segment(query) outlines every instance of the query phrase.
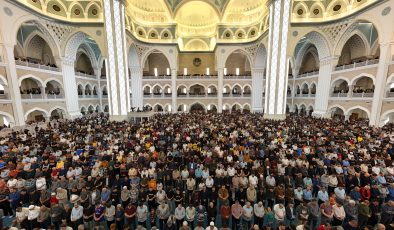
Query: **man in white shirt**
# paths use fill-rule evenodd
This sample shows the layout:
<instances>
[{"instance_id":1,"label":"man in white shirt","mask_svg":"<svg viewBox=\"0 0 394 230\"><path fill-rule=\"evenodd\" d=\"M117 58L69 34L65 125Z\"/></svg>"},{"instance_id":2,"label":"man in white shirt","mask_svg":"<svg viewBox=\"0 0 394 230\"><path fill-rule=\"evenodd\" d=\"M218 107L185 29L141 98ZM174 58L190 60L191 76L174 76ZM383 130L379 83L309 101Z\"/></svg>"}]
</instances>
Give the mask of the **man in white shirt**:
<instances>
[{"instance_id":1,"label":"man in white shirt","mask_svg":"<svg viewBox=\"0 0 394 230\"><path fill-rule=\"evenodd\" d=\"M42 190L46 189L46 182L45 177L41 176L43 177L39 177L36 181L36 186L37 190Z\"/></svg>"},{"instance_id":2,"label":"man in white shirt","mask_svg":"<svg viewBox=\"0 0 394 230\"><path fill-rule=\"evenodd\" d=\"M205 182L205 184L208 189L212 189L213 185L214 185L214 181L212 177L210 176L209 175Z\"/></svg>"},{"instance_id":3,"label":"man in white shirt","mask_svg":"<svg viewBox=\"0 0 394 230\"><path fill-rule=\"evenodd\" d=\"M37 220L37 218L39 215L40 211L40 207L34 205L30 205L28 209L28 211L27 218L32 229L39 227Z\"/></svg>"},{"instance_id":4,"label":"man in white shirt","mask_svg":"<svg viewBox=\"0 0 394 230\"><path fill-rule=\"evenodd\" d=\"M285 217L285 208L283 204L281 203L277 204L275 204L273 208L275 220L276 219L279 223L284 221Z\"/></svg>"},{"instance_id":5,"label":"man in white shirt","mask_svg":"<svg viewBox=\"0 0 394 230\"><path fill-rule=\"evenodd\" d=\"M272 188L275 187L276 183L276 182L275 178L271 175L268 175L266 178L266 182L267 186L272 187Z\"/></svg>"},{"instance_id":6,"label":"man in white shirt","mask_svg":"<svg viewBox=\"0 0 394 230\"><path fill-rule=\"evenodd\" d=\"M75 204L74 202L74 207L72 209L70 219L72 223L72 225L74 229L78 227L82 222L83 212L83 207L78 204L78 202L76 202Z\"/></svg>"},{"instance_id":7,"label":"man in white shirt","mask_svg":"<svg viewBox=\"0 0 394 230\"><path fill-rule=\"evenodd\" d=\"M255 223L257 222L259 226L263 226L263 222L265 213L265 211L262 201L260 201L256 204L254 204L254 213L257 219L256 221L255 219Z\"/></svg>"}]
</instances>

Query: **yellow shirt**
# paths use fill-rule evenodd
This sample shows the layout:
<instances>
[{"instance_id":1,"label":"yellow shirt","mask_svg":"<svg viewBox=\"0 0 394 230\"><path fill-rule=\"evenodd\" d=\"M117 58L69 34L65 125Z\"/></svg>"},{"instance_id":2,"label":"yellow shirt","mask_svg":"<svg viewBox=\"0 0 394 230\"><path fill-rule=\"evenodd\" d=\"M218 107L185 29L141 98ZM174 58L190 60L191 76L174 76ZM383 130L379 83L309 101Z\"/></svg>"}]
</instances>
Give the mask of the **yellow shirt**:
<instances>
[{"instance_id":1,"label":"yellow shirt","mask_svg":"<svg viewBox=\"0 0 394 230\"><path fill-rule=\"evenodd\" d=\"M56 168L61 169L59 168L64 168L64 162L63 161L59 161L58 163L57 161Z\"/></svg>"}]
</instances>

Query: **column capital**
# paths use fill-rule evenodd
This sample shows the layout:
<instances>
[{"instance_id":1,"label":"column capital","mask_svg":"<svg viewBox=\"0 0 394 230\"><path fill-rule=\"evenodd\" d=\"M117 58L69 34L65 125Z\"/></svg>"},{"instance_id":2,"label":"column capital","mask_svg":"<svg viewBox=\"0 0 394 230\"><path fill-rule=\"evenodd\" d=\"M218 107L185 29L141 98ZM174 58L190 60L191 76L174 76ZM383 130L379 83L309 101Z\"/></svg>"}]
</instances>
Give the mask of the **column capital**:
<instances>
[{"instance_id":1,"label":"column capital","mask_svg":"<svg viewBox=\"0 0 394 230\"><path fill-rule=\"evenodd\" d=\"M339 58L339 56L337 56L333 55L335 56L330 56L324 57L320 59L319 58L320 65L327 65L332 63L333 61L337 61Z\"/></svg>"}]
</instances>

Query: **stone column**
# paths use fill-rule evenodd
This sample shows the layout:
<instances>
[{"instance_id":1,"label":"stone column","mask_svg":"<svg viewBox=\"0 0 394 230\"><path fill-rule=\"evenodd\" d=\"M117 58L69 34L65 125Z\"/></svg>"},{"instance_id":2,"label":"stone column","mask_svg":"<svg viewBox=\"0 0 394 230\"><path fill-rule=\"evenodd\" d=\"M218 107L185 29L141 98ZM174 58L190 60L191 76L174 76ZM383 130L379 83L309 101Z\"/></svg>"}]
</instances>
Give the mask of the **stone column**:
<instances>
[{"instance_id":1,"label":"stone column","mask_svg":"<svg viewBox=\"0 0 394 230\"><path fill-rule=\"evenodd\" d=\"M172 69L171 72L171 97L172 101L171 110L172 113L177 113L177 84L176 86L177 78L177 71L176 69Z\"/></svg>"},{"instance_id":2,"label":"stone column","mask_svg":"<svg viewBox=\"0 0 394 230\"><path fill-rule=\"evenodd\" d=\"M268 4L270 15L268 42L267 63L265 107L264 112L264 117L270 119L285 119L286 115L285 113L286 109L288 69L289 63L289 58L287 54L288 34L291 0L273 0Z\"/></svg>"},{"instance_id":3,"label":"stone column","mask_svg":"<svg viewBox=\"0 0 394 230\"><path fill-rule=\"evenodd\" d=\"M8 86L10 98L12 101L13 114L15 123L15 125L20 126L25 125L24 112L21 99L20 91L17 74L14 53L14 46L9 44L4 44L4 49L5 53L4 57L6 58L5 62L7 63L6 67Z\"/></svg>"},{"instance_id":4,"label":"stone column","mask_svg":"<svg viewBox=\"0 0 394 230\"><path fill-rule=\"evenodd\" d=\"M127 56L126 52L127 48L126 43L125 16L125 9L124 2L120 0L104 0L104 18L106 33L106 41L108 52L108 65L109 69L107 77L109 97L109 103L111 119L114 120L123 120L127 119L127 115L130 110L130 99L129 82L127 68Z\"/></svg>"},{"instance_id":5,"label":"stone column","mask_svg":"<svg viewBox=\"0 0 394 230\"><path fill-rule=\"evenodd\" d=\"M142 78L143 72L141 68L137 67L132 67L134 68L130 68L129 70L131 74L131 79L132 99L132 107L135 107L136 111L139 107L142 111L143 103L143 91Z\"/></svg>"},{"instance_id":6,"label":"stone column","mask_svg":"<svg viewBox=\"0 0 394 230\"><path fill-rule=\"evenodd\" d=\"M78 90L75 75L75 71L74 67L75 59L74 57L63 57L62 60L62 71L65 97L67 110L68 114L68 118L73 119L81 116L82 115L79 108L78 95ZM84 95L84 91L83 89L83 93Z\"/></svg>"},{"instance_id":7,"label":"stone column","mask_svg":"<svg viewBox=\"0 0 394 230\"><path fill-rule=\"evenodd\" d=\"M252 112L263 112L263 97L262 93L263 89L264 71L264 69L258 68L254 69L252 69L252 92L251 96L252 96L251 100L252 108Z\"/></svg>"},{"instance_id":8,"label":"stone column","mask_svg":"<svg viewBox=\"0 0 394 230\"><path fill-rule=\"evenodd\" d=\"M224 68L220 67L222 68L218 68L218 89L217 94L218 102L217 111L218 113L222 113L223 111L223 84L224 72Z\"/></svg>"},{"instance_id":9,"label":"stone column","mask_svg":"<svg viewBox=\"0 0 394 230\"><path fill-rule=\"evenodd\" d=\"M370 125L376 126L380 125L380 120L382 105L382 100L385 96L386 90L385 92L386 83L388 72L388 68L390 64L392 56L391 50L394 46L394 43L386 43L380 43L380 54L378 67L377 72L372 105L370 121Z\"/></svg>"},{"instance_id":10,"label":"stone column","mask_svg":"<svg viewBox=\"0 0 394 230\"><path fill-rule=\"evenodd\" d=\"M330 88L331 82L331 77L332 71L334 67L338 60L336 57L327 57L325 58L320 60L319 72L318 81L316 89L315 102L314 112L313 112L312 116L321 118L324 117L329 117L329 114L327 114L328 104L330 94L331 86Z\"/></svg>"}]
</instances>

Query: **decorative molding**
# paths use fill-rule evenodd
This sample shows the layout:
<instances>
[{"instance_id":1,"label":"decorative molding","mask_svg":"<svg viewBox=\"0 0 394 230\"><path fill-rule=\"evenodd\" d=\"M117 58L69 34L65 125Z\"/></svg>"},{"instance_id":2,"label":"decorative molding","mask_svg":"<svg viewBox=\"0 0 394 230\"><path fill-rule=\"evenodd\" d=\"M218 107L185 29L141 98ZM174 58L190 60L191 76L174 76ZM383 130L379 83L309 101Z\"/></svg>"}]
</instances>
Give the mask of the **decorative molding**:
<instances>
[{"instance_id":1,"label":"decorative molding","mask_svg":"<svg viewBox=\"0 0 394 230\"><path fill-rule=\"evenodd\" d=\"M42 24L45 25L46 29L45 31L49 31L49 32L52 36L50 37L56 38L58 43L61 44L62 44L67 37L67 35L71 34L76 28L72 26L64 25L52 22L47 20L41 19Z\"/></svg>"},{"instance_id":2,"label":"decorative molding","mask_svg":"<svg viewBox=\"0 0 394 230\"><path fill-rule=\"evenodd\" d=\"M255 43L249 46L246 46L245 49L253 59L253 61L257 53L257 51L260 45L260 43Z\"/></svg>"},{"instance_id":3,"label":"decorative molding","mask_svg":"<svg viewBox=\"0 0 394 230\"><path fill-rule=\"evenodd\" d=\"M151 47L140 45L135 44L135 47L137 51L138 56L141 58L150 48Z\"/></svg>"},{"instance_id":4,"label":"decorative molding","mask_svg":"<svg viewBox=\"0 0 394 230\"><path fill-rule=\"evenodd\" d=\"M319 29L325 33L333 45L337 40L337 39L341 37L342 31L347 30L348 25L351 24L351 20L353 19L349 19L345 20L342 20L337 23L321 26L318 27Z\"/></svg>"}]
</instances>

